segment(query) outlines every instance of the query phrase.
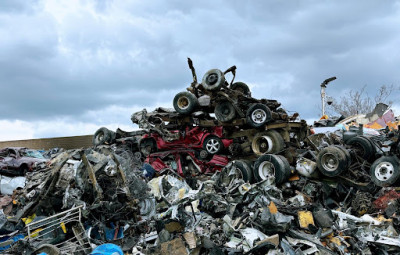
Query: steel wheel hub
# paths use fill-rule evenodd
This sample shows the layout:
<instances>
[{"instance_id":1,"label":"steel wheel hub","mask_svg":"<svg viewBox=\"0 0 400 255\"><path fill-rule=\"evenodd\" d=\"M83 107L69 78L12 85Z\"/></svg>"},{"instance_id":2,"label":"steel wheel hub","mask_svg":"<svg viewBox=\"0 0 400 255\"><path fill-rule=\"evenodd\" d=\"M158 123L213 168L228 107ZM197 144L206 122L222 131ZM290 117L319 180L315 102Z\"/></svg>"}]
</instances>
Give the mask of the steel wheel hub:
<instances>
[{"instance_id":1,"label":"steel wheel hub","mask_svg":"<svg viewBox=\"0 0 400 255\"><path fill-rule=\"evenodd\" d=\"M375 169L375 177L380 181L386 181L392 177L394 173L394 167L391 163L387 162L381 162Z\"/></svg>"},{"instance_id":2,"label":"steel wheel hub","mask_svg":"<svg viewBox=\"0 0 400 255\"><path fill-rule=\"evenodd\" d=\"M321 159L321 162L325 170L331 172L337 170L337 169L339 165L339 161L335 155L331 153L327 153L323 155Z\"/></svg>"},{"instance_id":3,"label":"steel wheel hub","mask_svg":"<svg viewBox=\"0 0 400 255\"><path fill-rule=\"evenodd\" d=\"M258 169L258 173L261 178L261 179L265 180L271 178L271 177L275 177L275 169L274 165L271 162L265 161L261 163Z\"/></svg>"}]
</instances>

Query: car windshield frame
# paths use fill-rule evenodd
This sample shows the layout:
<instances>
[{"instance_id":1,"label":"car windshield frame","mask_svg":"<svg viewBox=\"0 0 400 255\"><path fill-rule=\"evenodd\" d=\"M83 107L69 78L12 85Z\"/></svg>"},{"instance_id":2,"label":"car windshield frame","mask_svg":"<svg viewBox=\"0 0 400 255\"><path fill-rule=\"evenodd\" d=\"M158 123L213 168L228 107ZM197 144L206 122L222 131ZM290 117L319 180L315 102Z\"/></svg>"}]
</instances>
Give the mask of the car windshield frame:
<instances>
[{"instance_id":1,"label":"car windshield frame","mask_svg":"<svg viewBox=\"0 0 400 255\"><path fill-rule=\"evenodd\" d=\"M20 151L21 155L24 157L36 158L41 159L45 159L44 157L39 151L31 149L26 149L28 150L24 150Z\"/></svg>"}]
</instances>

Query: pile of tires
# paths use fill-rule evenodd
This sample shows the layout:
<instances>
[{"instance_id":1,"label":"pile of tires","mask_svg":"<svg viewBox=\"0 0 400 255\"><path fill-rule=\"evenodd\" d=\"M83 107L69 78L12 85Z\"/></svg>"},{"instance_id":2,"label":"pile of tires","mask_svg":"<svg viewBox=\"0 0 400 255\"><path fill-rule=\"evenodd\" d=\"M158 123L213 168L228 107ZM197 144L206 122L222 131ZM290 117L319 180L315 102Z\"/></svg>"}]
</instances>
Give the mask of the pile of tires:
<instances>
[{"instance_id":1,"label":"pile of tires","mask_svg":"<svg viewBox=\"0 0 400 255\"><path fill-rule=\"evenodd\" d=\"M272 113L267 105L260 103L254 103L249 106L245 112L246 116L245 117L247 125L251 128L262 128L269 122L272 120ZM216 96L223 86L228 84L225 79L224 73L218 69L210 69L203 77L201 86L211 97L212 102ZM179 114L188 115L201 108L197 97L190 92L180 92L173 98L173 104L175 111L179 113ZM217 120L224 123L228 123L231 122L237 118L237 110L233 102L235 101L225 94L225 98L216 102L213 111ZM229 86L226 86L226 90L238 92L247 97L251 97L251 93L248 85L242 82L236 82Z\"/></svg>"},{"instance_id":2,"label":"pile of tires","mask_svg":"<svg viewBox=\"0 0 400 255\"><path fill-rule=\"evenodd\" d=\"M285 157L280 155L266 154L261 156L254 161L246 160L235 160L226 165L221 172L220 177L220 183L224 186L228 186L232 183L239 179L249 183L256 183L265 181L269 181L278 185L288 181L291 174L291 169L289 163Z\"/></svg>"}]
</instances>

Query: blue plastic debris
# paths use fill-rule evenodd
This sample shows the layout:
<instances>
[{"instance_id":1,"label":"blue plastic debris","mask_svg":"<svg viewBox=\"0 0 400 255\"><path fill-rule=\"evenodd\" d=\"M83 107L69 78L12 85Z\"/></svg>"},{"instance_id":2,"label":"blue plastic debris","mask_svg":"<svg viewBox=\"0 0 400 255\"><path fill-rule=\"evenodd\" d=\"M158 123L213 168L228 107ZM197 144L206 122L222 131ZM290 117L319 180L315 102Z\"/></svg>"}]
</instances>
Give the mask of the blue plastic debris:
<instances>
[{"instance_id":1,"label":"blue plastic debris","mask_svg":"<svg viewBox=\"0 0 400 255\"><path fill-rule=\"evenodd\" d=\"M114 244L103 244L99 246L92 251L91 255L123 255L123 253L122 249L118 246Z\"/></svg>"}]
</instances>

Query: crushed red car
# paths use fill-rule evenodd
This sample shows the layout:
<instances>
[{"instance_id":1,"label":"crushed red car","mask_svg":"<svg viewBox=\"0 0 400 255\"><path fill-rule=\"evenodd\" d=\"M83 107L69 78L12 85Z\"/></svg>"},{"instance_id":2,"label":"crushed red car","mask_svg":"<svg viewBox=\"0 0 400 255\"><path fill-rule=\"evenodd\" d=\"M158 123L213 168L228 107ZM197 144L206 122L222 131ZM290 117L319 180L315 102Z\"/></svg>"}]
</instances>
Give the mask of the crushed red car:
<instances>
[{"instance_id":1,"label":"crushed red car","mask_svg":"<svg viewBox=\"0 0 400 255\"><path fill-rule=\"evenodd\" d=\"M150 154L144 162L149 164L153 167L155 171L160 172L164 170L170 169L177 173L183 177L192 176L196 175L200 173L206 174L208 173L212 173L216 171L220 171L223 167L229 163L229 158L225 156L219 155L213 155L208 158L201 158L205 155L200 155L200 153L194 150L186 150L183 149L179 150L175 150L159 152ZM197 171L193 173L193 169L197 169Z\"/></svg>"},{"instance_id":2,"label":"crushed red car","mask_svg":"<svg viewBox=\"0 0 400 255\"><path fill-rule=\"evenodd\" d=\"M8 147L0 150L0 174L19 175L25 175L28 171L32 171L48 161L49 160L45 159L39 151L22 147Z\"/></svg>"},{"instance_id":3,"label":"crushed red car","mask_svg":"<svg viewBox=\"0 0 400 255\"><path fill-rule=\"evenodd\" d=\"M203 149L207 154L212 155L219 153L225 148L227 148L233 143L233 139L223 139L223 126L217 126L209 128L199 127L191 127L187 126L183 131L179 130L175 130L169 131L169 136L174 138L166 140L164 135L156 132L152 132L143 136L140 142L140 149L143 154L147 156L148 155L159 150L172 150L181 148L188 149Z\"/></svg>"}]
</instances>

